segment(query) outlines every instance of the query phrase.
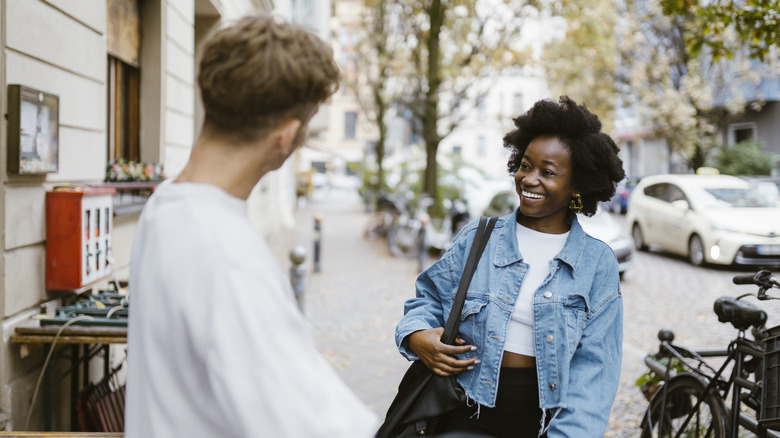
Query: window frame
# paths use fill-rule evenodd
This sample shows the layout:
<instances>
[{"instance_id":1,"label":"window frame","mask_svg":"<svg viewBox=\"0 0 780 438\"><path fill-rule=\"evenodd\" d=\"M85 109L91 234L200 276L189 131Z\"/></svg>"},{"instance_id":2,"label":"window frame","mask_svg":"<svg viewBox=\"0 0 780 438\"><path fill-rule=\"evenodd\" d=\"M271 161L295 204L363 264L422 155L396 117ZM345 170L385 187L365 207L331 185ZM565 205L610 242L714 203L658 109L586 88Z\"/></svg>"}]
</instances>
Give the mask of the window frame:
<instances>
[{"instance_id":1,"label":"window frame","mask_svg":"<svg viewBox=\"0 0 780 438\"><path fill-rule=\"evenodd\" d=\"M750 130L752 133L751 140L755 141L758 137L757 128L757 124L754 122L747 122L743 123L739 123L731 124L728 127L728 145L732 146L738 143L737 141L736 134L739 131Z\"/></svg>"}]
</instances>

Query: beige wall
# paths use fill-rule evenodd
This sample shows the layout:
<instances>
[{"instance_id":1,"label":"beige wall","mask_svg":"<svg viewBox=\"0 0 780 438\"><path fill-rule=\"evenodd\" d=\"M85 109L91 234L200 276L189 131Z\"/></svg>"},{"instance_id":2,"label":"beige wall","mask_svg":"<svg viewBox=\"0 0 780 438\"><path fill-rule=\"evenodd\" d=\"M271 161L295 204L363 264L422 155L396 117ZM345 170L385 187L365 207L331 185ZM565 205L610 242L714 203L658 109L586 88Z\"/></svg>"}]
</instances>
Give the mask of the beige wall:
<instances>
[{"instance_id":1,"label":"beige wall","mask_svg":"<svg viewBox=\"0 0 780 438\"><path fill-rule=\"evenodd\" d=\"M0 107L7 108L7 84L21 84L58 95L60 100L59 173L40 176L20 176L7 174L6 121L0 118L0 219L2 256L0 260L0 310L2 343L0 347L0 430L18 430L23 427L34 388L44 359L42 347L33 347L26 351L8 341L16 326L47 305L52 309L61 303L61 296L45 291L45 193L54 186L66 183L99 183L104 179L107 158L106 133L107 107L106 0L0 0ZM212 26L221 19L231 19L252 10L262 3L255 0L143 0L141 14L142 35L141 82L141 161L162 162L169 176L175 176L186 162L196 133L195 40L196 9L206 9L215 15L206 20ZM130 250L138 216L123 216L115 219L112 235L112 251L115 258L114 272L118 278L127 278L130 262ZM69 428L69 419L65 414L70 392L66 378L54 392L54 429ZM31 429L43 429L40 393L31 421ZM114 360L120 360L124 354L124 347L112 350Z\"/></svg>"},{"instance_id":2,"label":"beige wall","mask_svg":"<svg viewBox=\"0 0 780 438\"><path fill-rule=\"evenodd\" d=\"M7 108L5 93L8 84L21 84L58 95L60 100L59 173L42 176L7 175L6 168L7 146L5 121L0 122L0 155L3 159L1 192L3 237L1 266L4 274L0 288L3 344L0 351L0 426L22 428L43 359L42 348L34 347L24 359L19 346L9 344L8 339L17 323L38 312L38 305L57 298L44 289L45 236L45 191L58 183L103 180L106 161L106 39L106 4L104 0L88 0L77 2L63 0L47 1L2 1L3 14L0 23L6 39L2 42L2 108ZM33 425L40 424L41 411L38 405L32 419ZM64 393L54 391L54 401L61 401Z\"/></svg>"}]
</instances>

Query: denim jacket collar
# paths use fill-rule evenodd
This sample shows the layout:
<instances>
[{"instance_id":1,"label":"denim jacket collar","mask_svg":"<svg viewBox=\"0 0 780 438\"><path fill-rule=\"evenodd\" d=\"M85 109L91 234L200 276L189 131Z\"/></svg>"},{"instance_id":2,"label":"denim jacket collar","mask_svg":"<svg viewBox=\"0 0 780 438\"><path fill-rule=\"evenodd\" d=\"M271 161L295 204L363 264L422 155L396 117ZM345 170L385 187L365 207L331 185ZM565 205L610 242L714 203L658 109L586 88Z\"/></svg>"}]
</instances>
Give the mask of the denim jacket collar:
<instances>
[{"instance_id":1,"label":"denim jacket collar","mask_svg":"<svg viewBox=\"0 0 780 438\"><path fill-rule=\"evenodd\" d=\"M512 214L501 217L495 228L494 235L498 234L499 241L496 247L494 262L494 266L506 266L523 259L518 247L516 233L517 226L516 217L520 212L518 207ZM570 214L568 218L571 224L570 234L563 249L555 258L568 266L573 278L575 275L576 268L580 261L585 247L586 235L578 221L576 214Z\"/></svg>"}]
</instances>

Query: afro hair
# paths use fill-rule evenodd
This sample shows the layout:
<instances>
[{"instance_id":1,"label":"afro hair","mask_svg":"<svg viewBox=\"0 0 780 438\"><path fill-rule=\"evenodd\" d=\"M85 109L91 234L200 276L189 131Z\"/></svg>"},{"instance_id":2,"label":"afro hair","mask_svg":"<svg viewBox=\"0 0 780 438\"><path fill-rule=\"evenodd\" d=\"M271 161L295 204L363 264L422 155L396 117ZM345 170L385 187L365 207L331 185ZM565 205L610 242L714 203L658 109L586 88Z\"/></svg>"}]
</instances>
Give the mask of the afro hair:
<instances>
[{"instance_id":1,"label":"afro hair","mask_svg":"<svg viewBox=\"0 0 780 438\"><path fill-rule=\"evenodd\" d=\"M508 169L511 175L516 174L526 150L532 140L543 135L558 138L570 150L573 174L572 182L576 190L581 194L583 206L582 213L590 217L596 213L598 202L609 200L615 192L616 184L625 177L622 161L618 156L618 148L610 136L601 131L601 123L596 115L587 110L585 106L578 105L567 96L561 96L558 102L551 100L537 101L529 111L513 119L516 128L504 137L504 146L512 151L508 162Z\"/></svg>"}]
</instances>

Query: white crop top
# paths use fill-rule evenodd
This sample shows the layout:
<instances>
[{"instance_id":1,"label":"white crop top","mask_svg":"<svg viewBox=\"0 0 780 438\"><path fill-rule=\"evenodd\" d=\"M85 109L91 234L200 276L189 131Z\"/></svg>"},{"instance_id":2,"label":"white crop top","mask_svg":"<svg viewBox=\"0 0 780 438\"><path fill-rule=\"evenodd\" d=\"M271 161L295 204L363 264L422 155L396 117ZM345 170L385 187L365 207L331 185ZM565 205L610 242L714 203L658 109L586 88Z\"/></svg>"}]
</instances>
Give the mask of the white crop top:
<instances>
[{"instance_id":1,"label":"white crop top","mask_svg":"<svg viewBox=\"0 0 780 438\"><path fill-rule=\"evenodd\" d=\"M510 352L535 357L536 351L534 340L533 297L535 292L542 284L550 272L550 262L563 248L569 233L557 234L542 233L523 226L518 223L516 234L519 250L523 257L523 263L528 264L528 270L525 276L509 322L507 328L504 350Z\"/></svg>"}]
</instances>

